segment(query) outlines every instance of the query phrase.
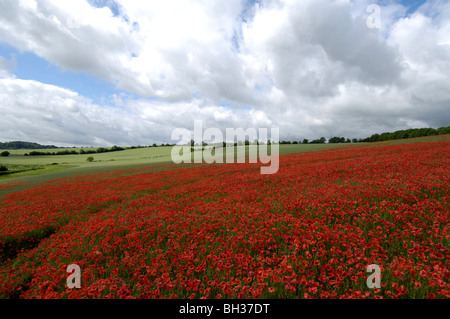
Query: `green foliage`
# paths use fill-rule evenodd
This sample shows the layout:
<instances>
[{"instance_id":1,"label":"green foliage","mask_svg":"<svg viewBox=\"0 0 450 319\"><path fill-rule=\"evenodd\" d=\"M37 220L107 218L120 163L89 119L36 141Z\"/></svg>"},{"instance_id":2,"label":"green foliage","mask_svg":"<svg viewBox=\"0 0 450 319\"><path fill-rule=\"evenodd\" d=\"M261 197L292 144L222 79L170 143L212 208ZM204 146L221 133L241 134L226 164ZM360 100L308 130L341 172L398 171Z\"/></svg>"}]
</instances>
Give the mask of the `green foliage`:
<instances>
[{"instance_id":1,"label":"green foliage","mask_svg":"<svg viewBox=\"0 0 450 319\"><path fill-rule=\"evenodd\" d=\"M94 161L94 157L90 156L91 157L88 157L86 161L89 162L93 162Z\"/></svg>"},{"instance_id":2,"label":"green foliage","mask_svg":"<svg viewBox=\"0 0 450 319\"><path fill-rule=\"evenodd\" d=\"M347 138L347 139L343 137L335 137L331 138L328 142L332 144L347 143L351 143L351 140Z\"/></svg>"},{"instance_id":3,"label":"green foliage","mask_svg":"<svg viewBox=\"0 0 450 319\"><path fill-rule=\"evenodd\" d=\"M0 165L0 172L4 172L8 171L8 168L6 166L2 165Z\"/></svg>"},{"instance_id":4,"label":"green foliage","mask_svg":"<svg viewBox=\"0 0 450 319\"><path fill-rule=\"evenodd\" d=\"M55 155L55 153L45 152L35 151L33 151L29 153L29 156L44 156Z\"/></svg>"},{"instance_id":5,"label":"green foliage","mask_svg":"<svg viewBox=\"0 0 450 319\"><path fill-rule=\"evenodd\" d=\"M7 151L5 151L1 153L0 156L3 157L7 157L11 154Z\"/></svg>"},{"instance_id":6,"label":"green foliage","mask_svg":"<svg viewBox=\"0 0 450 319\"><path fill-rule=\"evenodd\" d=\"M6 149L11 150L11 149L15 150L20 149L54 149L59 148L53 145L42 145L35 143L26 142L20 141L17 141L13 142L9 142L1 143L0 141L0 149Z\"/></svg>"},{"instance_id":7,"label":"green foliage","mask_svg":"<svg viewBox=\"0 0 450 319\"><path fill-rule=\"evenodd\" d=\"M112 152L123 151L124 149L124 148L116 146L114 146L108 151Z\"/></svg>"},{"instance_id":8,"label":"green foliage","mask_svg":"<svg viewBox=\"0 0 450 319\"><path fill-rule=\"evenodd\" d=\"M63 150L65 151L60 151L56 152L55 156L56 155L77 155L78 153L74 150L68 151L70 150Z\"/></svg>"},{"instance_id":9,"label":"green foliage","mask_svg":"<svg viewBox=\"0 0 450 319\"><path fill-rule=\"evenodd\" d=\"M49 156L56 155L60 156L69 155L81 155L103 153L122 151L126 149L121 147L113 146L113 147L109 149L101 147L96 150L86 150L82 149L78 152L75 150L63 150L56 152L49 152L33 151L29 153L29 156Z\"/></svg>"},{"instance_id":10,"label":"green foliage","mask_svg":"<svg viewBox=\"0 0 450 319\"><path fill-rule=\"evenodd\" d=\"M377 142L393 140L413 138L439 135L450 134L450 126L448 127L442 127L438 129L428 128L413 129L403 130L397 131L392 133L390 132L379 134L375 134L365 139L361 140L361 142Z\"/></svg>"},{"instance_id":11,"label":"green foliage","mask_svg":"<svg viewBox=\"0 0 450 319\"><path fill-rule=\"evenodd\" d=\"M326 139L325 137L321 137L321 138L317 140L313 140L310 144L324 144L326 143Z\"/></svg>"}]
</instances>

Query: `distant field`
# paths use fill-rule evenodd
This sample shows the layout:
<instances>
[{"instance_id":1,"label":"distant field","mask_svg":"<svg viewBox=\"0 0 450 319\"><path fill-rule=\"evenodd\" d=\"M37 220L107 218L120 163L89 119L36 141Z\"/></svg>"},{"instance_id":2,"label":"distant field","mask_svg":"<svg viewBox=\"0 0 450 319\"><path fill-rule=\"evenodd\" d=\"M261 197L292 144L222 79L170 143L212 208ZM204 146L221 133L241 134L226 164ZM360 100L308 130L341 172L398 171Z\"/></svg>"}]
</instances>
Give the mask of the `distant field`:
<instances>
[{"instance_id":1,"label":"distant field","mask_svg":"<svg viewBox=\"0 0 450 319\"><path fill-rule=\"evenodd\" d=\"M0 158L0 163L8 165L51 165L55 163L62 165L72 165L88 167L97 166L106 166L112 162L117 162L121 163L126 162L131 164L140 163L153 163L162 162L170 160L171 147L159 147L155 148L128 149L123 151L93 154L73 155L32 156L23 156L33 151L42 152L55 151L53 150L8 150L12 154L8 157ZM90 156L94 157L94 163L89 163L85 160ZM69 151L74 150L78 152L82 149L64 149Z\"/></svg>"},{"instance_id":2,"label":"distant field","mask_svg":"<svg viewBox=\"0 0 450 319\"><path fill-rule=\"evenodd\" d=\"M40 175L58 172L50 176L56 178L74 174L85 173L92 173L101 172L106 170L166 163L172 163L171 155L172 147L152 147L150 148L129 149L122 151L97 154L37 156L23 156L33 151L42 152L47 152L50 150L8 150L12 154L8 157L0 158L0 164L5 165L9 168L12 174L0 175L0 183L20 177L24 177ZM343 144L301 145L280 145L280 155L308 152L348 146L350 144ZM91 156L94 158L94 162L87 162L87 158ZM74 150L79 153L80 149L70 148L69 151Z\"/></svg>"},{"instance_id":3,"label":"distant field","mask_svg":"<svg viewBox=\"0 0 450 319\"><path fill-rule=\"evenodd\" d=\"M0 197L13 191L20 191L43 182L56 179L83 174L93 174L116 169L120 169L166 163L171 162L171 147L159 147L157 148L151 148L133 149L117 152L96 154L49 156L24 156L24 154L34 151L39 151L46 152L50 150L10 150L11 155L8 157L0 157L0 164L8 167L12 174L4 175L0 175ZM19 183L15 188L6 188L1 186L9 183ZM86 162L89 156L94 157L94 162ZM72 149L78 151L81 149Z\"/></svg>"},{"instance_id":4,"label":"distant field","mask_svg":"<svg viewBox=\"0 0 450 319\"><path fill-rule=\"evenodd\" d=\"M173 164L171 157L172 147L151 147L147 148L129 149L123 151L95 154L41 156L23 156L33 151L44 152L54 152L48 149L34 150L8 150L12 154L8 157L0 157L0 164L9 167L10 174L0 175L0 197L15 191L21 191L44 182L56 179L84 174L95 174L113 170L143 167L165 164ZM421 142L440 141L450 140L450 135L441 135L411 139L390 141L374 143L340 144L289 144L279 145L280 155L298 154L342 148L387 145ZM66 150L79 152L82 148L67 148ZM90 156L94 157L94 162L85 161ZM8 184L16 185L8 188ZM91 148L84 148L84 150L91 150Z\"/></svg>"},{"instance_id":5,"label":"distant field","mask_svg":"<svg viewBox=\"0 0 450 319\"><path fill-rule=\"evenodd\" d=\"M170 162L171 147L159 147L155 148L132 149L118 152L114 152L95 154L74 155L30 156L23 156L31 151L40 151L44 152L49 150L10 150L11 156L0 158L0 164L10 167L27 167L30 171L34 168L38 170L31 175L39 174L38 172L44 174L56 170L67 169L76 170L78 174L83 171L90 172L98 170L101 171L105 169L128 166L145 165ZM0 177L0 180L19 177L13 174ZM94 158L94 162L87 162L87 158L91 156ZM66 173L60 172L61 177ZM73 149L78 151L81 149Z\"/></svg>"}]
</instances>

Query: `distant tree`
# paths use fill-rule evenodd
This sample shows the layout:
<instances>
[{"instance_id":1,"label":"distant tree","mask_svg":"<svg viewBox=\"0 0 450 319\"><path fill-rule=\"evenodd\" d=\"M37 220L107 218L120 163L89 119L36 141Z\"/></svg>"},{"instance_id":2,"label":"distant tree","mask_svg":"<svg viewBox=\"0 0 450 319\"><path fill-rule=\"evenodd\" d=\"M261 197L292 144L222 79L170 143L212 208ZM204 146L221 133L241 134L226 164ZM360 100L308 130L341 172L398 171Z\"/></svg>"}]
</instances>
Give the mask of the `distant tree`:
<instances>
[{"instance_id":1,"label":"distant tree","mask_svg":"<svg viewBox=\"0 0 450 319\"><path fill-rule=\"evenodd\" d=\"M356 143L359 141L355 138L353 138L352 141L352 143Z\"/></svg>"},{"instance_id":2,"label":"distant tree","mask_svg":"<svg viewBox=\"0 0 450 319\"><path fill-rule=\"evenodd\" d=\"M334 137L332 138L327 142L332 144L343 143L347 143L347 140L343 137Z\"/></svg>"},{"instance_id":3,"label":"distant tree","mask_svg":"<svg viewBox=\"0 0 450 319\"><path fill-rule=\"evenodd\" d=\"M8 171L8 168L6 166L2 165L0 165L0 172L4 172Z\"/></svg>"},{"instance_id":4,"label":"distant tree","mask_svg":"<svg viewBox=\"0 0 450 319\"><path fill-rule=\"evenodd\" d=\"M329 139L329 143L332 144L339 143L339 139L340 141L339 137L334 137Z\"/></svg>"},{"instance_id":5,"label":"distant tree","mask_svg":"<svg viewBox=\"0 0 450 319\"><path fill-rule=\"evenodd\" d=\"M309 144L309 140L308 139L304 139L302 143L303 144Z\"/></svg>"},{"instance_id":6,"label":"distant tree","mask_svg":"<svg viewBox=\"0 0 450 319\"><path fill-rule=\"evenodd\" d=\"M1 153L0 156L3 157L7 157L11 154L9 153L11 152L5 151Z\"/></svg>"},{"instance_id":7,"label":"distant tree","mask_svg":"<svg viewBox=\"0 0 450 319\"><path fill-rule=\"evenodd\" d=\"M439 135L450 134L450 126L448 127L442 127L437 130L437 132Z\"/></svg>"},{"instance_id":8,"label":"distant tree","mask_svg":"<svg viewBox=\"0 0 450 319\"><path fill-rule=\"evenodd\" d=\"M88 157L86 161L89 162L93 162L94 161L94 157L90 156L91 157Z\"/></svg>"},{"instance_id":9,"label":"distant tree","mask_svg":"<svg viewBox=\"0 0 450 319\"><path fill-rule=\"evenodd\" d=\"M321 139L314 140L309 144L322 144L326 143L326 138L324 137L319 138Z\"/></svg>"},{"instance_id":10,"label":"distant tree","mask_svg":"<svg viewBox=\"0 0 450 319\"><path fill-rule=\"evenodd\" d=\"M28 154L31 156L44 156L51 155L51 153L45 152L33 151Z\"/></svg>"},{"instance_id":11,"label":"distant tree","mask_svg":"<svg viewBox=\"0 0 450 319\"><path fill-rule=\"evenodd\" d=\"M297 145L298 143L298 141L294 141L291 143Z\"/></svg>"},{"instance_id":12,"label":"distant tree","mask_svg":"<svg viewBox=\"0 0 450 319\"><path fill-rule=\"evenodd\" d=\"M122 151L125 150L124 148L116 146L114 146L109 150L112 152Z\"/></svg>"}]
</instances>

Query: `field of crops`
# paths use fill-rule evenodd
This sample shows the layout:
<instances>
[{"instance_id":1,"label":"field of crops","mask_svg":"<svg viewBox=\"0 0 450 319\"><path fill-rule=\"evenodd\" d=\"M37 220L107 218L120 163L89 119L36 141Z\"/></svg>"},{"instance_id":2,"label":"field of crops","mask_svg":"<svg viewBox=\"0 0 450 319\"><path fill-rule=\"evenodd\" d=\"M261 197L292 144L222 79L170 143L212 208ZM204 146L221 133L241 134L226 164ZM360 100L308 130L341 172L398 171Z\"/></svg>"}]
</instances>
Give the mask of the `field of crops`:
<instances>
[{"instance_id":1,"label":"field of crops","mask_svg":"<svg viewBox=\"0 0 450 319\"><path fill-rule=\"evenodd\" d=\"M48 182L38 187L7 195L0 199L0 298L331 298L450 298L450 225L449 202L450 142L448 138L442 141L344 148L310 153L281 156L279 173L272 175L261 175L258 164L227 164L196 167L163 167L158 171L151 172L143 168L108 172L88 176L67 178ZM367 265L378 264L382 273L380 290L367 288ZM81 289L68 289L66 267L76 263L81 269Z\"/></svg>"}]
</instances>

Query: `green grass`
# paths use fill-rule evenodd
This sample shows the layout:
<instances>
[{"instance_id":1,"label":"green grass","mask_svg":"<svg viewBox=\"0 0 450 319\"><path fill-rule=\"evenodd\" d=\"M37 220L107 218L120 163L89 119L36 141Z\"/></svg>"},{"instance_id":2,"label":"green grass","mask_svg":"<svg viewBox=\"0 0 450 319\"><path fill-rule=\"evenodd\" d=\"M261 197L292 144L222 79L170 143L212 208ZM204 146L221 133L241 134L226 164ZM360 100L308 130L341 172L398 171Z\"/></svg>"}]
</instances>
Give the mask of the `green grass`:
<instances>
[{"instance_id":1,"label":"green grass","mask_svg":"<svg viewBox=\"0 0 450 319\"><path fill-rule=\"evenodd\" d=\"M0 180L15 178L25 176L30 176L41 175L53 172L64 170L68 168L74 167L76 166L60 165L8 165L8 172L0 172Z\"/></svg>"},{"instance_id":2,"label":"green grass","mask_svg":"<svg viewBox=\"0 0 450 319\"><path fill-rule=\"evenodd\" d=\"M30 156L23 156L32 151L45 152L49 150L10 150L11 156L0 158L0 162L4 165L51 165L55 163L62 165L73 165L85 167L89 167L95 165L107 166L109 164L117 164L109 162L125 162L133 164L138 163L148 163L165 162L170 160L171 147L160 147L156 148L148 148L132 149L116 152L112 152L95 154L73 155ZM86 162L86 159L91 156L94 157L95 162L91 163ZM67 149L72 150L80 151L80 149Z\"/></svg>"},{"instance_id":3,"label":"green grass","mask_svg":"<svg viewBox=\"0 0 450 319\"><path fill-rule=\"evenodd\" d=\"M354 147L362 145L366 145L366 143L360 143L356 144L288 144L280 145L280 155L285 155L302 153L319 151L347 147Z\"/></svg>"}]
</instances>

